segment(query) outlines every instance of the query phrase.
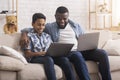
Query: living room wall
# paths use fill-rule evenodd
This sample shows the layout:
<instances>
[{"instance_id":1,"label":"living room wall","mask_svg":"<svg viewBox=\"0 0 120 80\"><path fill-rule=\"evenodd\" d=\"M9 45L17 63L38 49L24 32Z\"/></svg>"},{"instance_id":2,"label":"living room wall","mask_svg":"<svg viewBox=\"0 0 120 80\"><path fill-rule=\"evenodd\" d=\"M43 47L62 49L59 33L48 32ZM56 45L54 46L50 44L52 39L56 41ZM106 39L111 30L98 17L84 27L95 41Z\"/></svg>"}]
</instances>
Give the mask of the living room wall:
<instances>
[{"instance_id":1,"label":"living room wall","mask_svg":"<svg viewBox=\"0 0 120 80\"><path fill-rule=\"evenodd\" d=\"M55 21L54 15L55 13L56 8L59 6L65 6L69 9L70 15L70 19L71 19L79 23L81 26L86 27L87 27L88 23L88 7L86 7L87 5L87 0L33 0L35 1L31 0L19 0L18 3L18 22L19 30L23 29L25 27L31 27L31 18L33 14L37 12L41 12L45 14L47 18L47 22L51 22Z\"/></svg>"},{"instance_id":2,"label":"living room wall","mask_svg":"<svg viewBox=\"0 0 120 80\"><path fill-rule=\"evenodd\" d=\"M69 18L77 22L82 26L86 28L88 27L88 6L87 8L88 4L88 0L18 0L18 30L20 33L20 30L26 27L31 27L31 18L33 14L37 12L41 12L45 14L47 18L47 22L51 22L55 21L54 15L55 13L56 8L59 6L65 6L69 9L70 15L70 17ZM2 16L2 19L0 19L1 24L0 22L1 29L0 27L0 33L3 33L3 27L5 23L5 16ZM8 5L9 1L13 1L11 0L4 0L2 1L0 1L0 4L1 5L6 4L5 5L6 5L7 2ZM2 9L7 9L10 6L5 6L4 7L4 8L1 6L0 7L2 11ZM2 4L1 3L2 2Z\"/></svg>"},{"instance_id":3,"label":"living room wall","mask_svg":"<svg viewBox=\"0 0 120 80\"><path fill-rule=\"evenodd\" d=\"M57 7L63 5L61 6L65 6L69 9L70 13L70 17L69 18L77 22L83 27L87 29L89 28L89 23L88 19L89 21L88 8L89 8L88 3L89 0L18 0L18 30L20 33L20 30L26 27L31 27L31 19L32 15L36 12L40 12L44 13L47 17L47 22L51 22L55 21L54 15L55 13L55 11ZM120 1L118 0L113 0L113 12L112 16L113 15L112 21L113 26L117 26L120 21L120 15L118 11L119 11L119 6L118 6ZM0 13L3 10L10 9L10 7L8 7L12 5L7 5L7 4L11 1L13 0L1 0L0 3ZM5 15L0 15L0 33L3 33L3 27L4 25L6 20L5 19Z\"/></svg>"}]
</instances>

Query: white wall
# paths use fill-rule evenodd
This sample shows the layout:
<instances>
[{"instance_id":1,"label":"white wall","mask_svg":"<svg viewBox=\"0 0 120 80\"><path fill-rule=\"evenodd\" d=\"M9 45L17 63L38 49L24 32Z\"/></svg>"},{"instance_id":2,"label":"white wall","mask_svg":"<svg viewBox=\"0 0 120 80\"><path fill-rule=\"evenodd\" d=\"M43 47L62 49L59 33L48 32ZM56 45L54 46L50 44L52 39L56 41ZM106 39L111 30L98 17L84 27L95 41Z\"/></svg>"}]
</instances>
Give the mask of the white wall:
<instances>
[{"instance_id":1,"label":"white wall","mask_svg":"<svg viewBox=\"0 0 120 80\"><path fill-rule=\"evenodd\" d=\"M55 21L54 14L57 7L62 5L67 7L68 8L70 13L70 17L69 18L77 22L83 27L87 29L88 29L89 25L89 21L87 20L89 20L88 11L88 1L90 0L18 0L18 29L20 33L20 30L26 27L31 27L31 21L32 15L36 12L41 12L45 14L47 18L47 22L51 22ZM120 20L120 14L117 14L119 10L119 6L116 6L117 3L119 5L120 0L113 0L113 26L118 24L118 23ZM7 10L5 9L11 10L11 7L8 6L12 6L10 4L8 5L6 4L11 3L10 0L0 0L0 12L3 10ZM0 14L0 33L3 33L3 27L5 23L5 15L2 15Z\"/></svg>"},{"instance_id":2,"label":"white wall","mask_svg":"<svg viewBox=\"0 0 120 80\"><path fill-rule=\"evenodd\" d=\"M70 17L69 18L77 22L83 27L88 27L88 4L87 0L18 0L18 29L20 33L20 30L26 27L30 27L31 25L31 19L33 18L31 18L33 14L37 12L41 12L45 14L47 18L47 22L51 22L55 21L54 15L55 13L56 8L59 6L65 6L69 9L70 15ZM3 0L1 1L0 2L0 10L4 9L2 10L11 9L7 6L3 6L3 4L7 5L9 2L9 0ZM3 27L5 23L5 15L0 15L0 24L1 28L0 29L0 33L3 33ZM10 7L10 4L9 5Z\"/></svg>"},{"instance_id":3,"label":"white wall","mask_svg":"<svg viewBox=\"0 0 120 80\"><path fill-rule=\"evenodd\" d=\"M119 10L120 6L120 0L114 0L116 1L113 0L113 24L114 26L118 26L118 23L120 23L120 8Z\"/></svg>"},{"instance_id":4,"label":"white wall","mask_svg":"<svg viewBox=\"0 0 120 80\"><path fill-rule=\"evenodd\" d=\"M19 25L17 26L19 26L19 30L23 29L25 27L30 27L31 25L31 19L33 18L31 18L33 14L37 12L41 12L45 14L47 18L47 22L51 22L55 21L54 15L55 13L55 11L57 7L62 5L67 7L69 9L70 15L70 19L71 19L81 24L81 26L86 27L87 27L88 23L88 16L87 12L88 14L87 10L88 12L87 8L89 8L85 6L87 6L87 0L19 0L18 3L19 7L18 5L18 18L19 22L18 20Z\"/></svg>"}]
</instances>

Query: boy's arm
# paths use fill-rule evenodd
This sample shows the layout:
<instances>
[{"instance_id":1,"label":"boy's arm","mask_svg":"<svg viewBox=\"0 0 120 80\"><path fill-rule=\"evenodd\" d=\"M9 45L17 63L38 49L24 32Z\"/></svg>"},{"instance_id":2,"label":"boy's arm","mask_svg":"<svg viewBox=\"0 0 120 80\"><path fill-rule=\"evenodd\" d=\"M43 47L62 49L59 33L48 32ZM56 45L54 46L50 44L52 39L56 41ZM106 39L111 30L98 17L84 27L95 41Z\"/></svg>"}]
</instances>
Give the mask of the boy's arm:
<instances>
[{"instance_id":1,"label":"boy's arm","mask_svg":"<svg viewBox=\"0 0 120 80\"><path fill-rule=\"evenodd\" d=\"M25 51L24 51L26 59L27 58L29 58L35 56L42 56L43 54L43 56L47 53L43 51L41 52L32 52L31 50L27 50Z\"/></svg>"},{"instance_id":2,"label":"boy's arm","mask_svg":"<svg viewBox=\"0 0 120 80\"><path fill-rule=\"evenodd\" d=\"M46 53L45 51L35 52L33 51L33 44L32 44L32 41L29 39L29 42L27 48L25 45L22 49L24 53L26 58L30 58L35 56L42 56L45 55ZM29 37L28 37L29 38Z\"/></svg>"}]
</instances>

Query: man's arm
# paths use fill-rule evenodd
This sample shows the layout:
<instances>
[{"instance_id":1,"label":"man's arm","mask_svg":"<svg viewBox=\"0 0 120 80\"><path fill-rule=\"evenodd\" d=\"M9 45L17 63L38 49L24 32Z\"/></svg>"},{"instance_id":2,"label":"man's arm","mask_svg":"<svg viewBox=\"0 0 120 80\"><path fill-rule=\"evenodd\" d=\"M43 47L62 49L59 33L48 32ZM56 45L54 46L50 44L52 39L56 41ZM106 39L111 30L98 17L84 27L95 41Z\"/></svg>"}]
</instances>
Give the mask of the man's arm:
<instances>
[{"instance_id":1,"label":"man's arm","mask_svg":"<svg viewBox=\"0 0 120 80\"><path fill-rule=\"evenodd\" d=\"M21 35L20 39L19 44L21 47L22 48L26 46L27 47L29 42L29 38L27 37L27 33L31 31L33 29L31 28L26 28L22 30L21 31Z\"/></svg>"},{"instance_id":2,"label":"man's arm","mask_svg":"<svg viewBox=\"0 0 120 80\"><path fill-rule=\"evenodd\" d=\"M27 47L29 42L29 38L27 36L27 32L23 32L22 34L21 32L21 36L20 38L19 45L22 47L20 48Z\"/></svg>"}]
</instances>

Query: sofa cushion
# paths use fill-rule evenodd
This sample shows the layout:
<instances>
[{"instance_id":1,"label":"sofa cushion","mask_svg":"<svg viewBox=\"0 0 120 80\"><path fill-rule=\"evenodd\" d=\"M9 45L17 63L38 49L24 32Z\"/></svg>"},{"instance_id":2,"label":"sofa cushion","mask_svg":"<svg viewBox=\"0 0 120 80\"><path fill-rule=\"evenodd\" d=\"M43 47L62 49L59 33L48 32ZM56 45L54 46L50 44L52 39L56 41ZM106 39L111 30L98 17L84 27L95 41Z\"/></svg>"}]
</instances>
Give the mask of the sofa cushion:
<instances>
[{"instance_id":1,"label":"sofa cushion","mask_svg":"<svg viewBox=\"0 0 120 80\"><path fill-rule=\"evenodd\" d=\"M120 56L109 56L110 68L111 71L114 72L112 71L116 71L120 70L120 63L119 65L120 60Z\"/></svg>"},{"instance_id":2,"label":"sofa cushion","mask_svg":"<svg viewBox=\"0 0 120 80\"><path fill-rule=\"evenodd\" d=\"M108 40L106 44L106 45L102 48L106 50L109 55L115 56L120 55L120 39L116 39L118 40Z\"/></svg>"},{"instance_id":3,"label":"sofa cushion","mask_svg":"<svg viewBox=\"0 0 120 80\"><path fill-rule=\"evenodd\" d=\"M104 46L108 40L112 39L112 32L108 30L100 30L100 34L99 41L98 48L100 48L100 49L104 47Z\"/></svg>"},{"instance_id":4,"label":"sofa cushion","mask_svg":"<svg viewBox=\"0 0 120 80\"><path fill-rule=\"evenodd\" d=\"M97 63L92 61L86 61L87 66L89 74L90 73L98 73L99 72Z\"/></svg>"},{"instance_id":5,"label":"sofa cushion","mask_svg":"<svg viewBox=\"0 0 120 80\"><path fill-rule=\"evenodd\" d=\"M11 57L5 56L0 55L0 70L4 70L15 71L19 71L23 69L24 68L24 64L20 61L16 59Z\"/></svg>"},{"instance_id":6,"label":"sofa cushion","mask_svg":"<svg viewBox=\"0 0 120 80\"><path fill-rule=\"evenodd\" d=\"M38 64L34 63L31 64L30 62L27 66L26 64L25 67L23 70L19 71L18 76L18 80L47 80L45 74L44 69L42 64ZM63 74L62 76L62 71L59 67L55 65L55 68L57 80L61 78L62 78ZM29 77L28 78L28 76L29 76Z\"/></svg>"},{"instance_id":7,"label":"sofa cushion","mask_svg":"<svg viewBox=\"0 0 120 80\"><path fill-rule=\"evenodd\" d=\"M23 55L14 49L11 48L7 46L1 46L0 49L0 54L1 54L15 58L21 61L25 64L27 64L27 62Z\"/></svg>"}]
</instances>

